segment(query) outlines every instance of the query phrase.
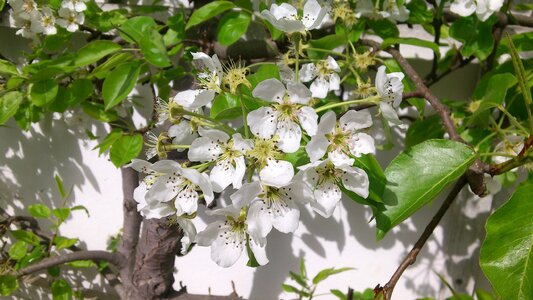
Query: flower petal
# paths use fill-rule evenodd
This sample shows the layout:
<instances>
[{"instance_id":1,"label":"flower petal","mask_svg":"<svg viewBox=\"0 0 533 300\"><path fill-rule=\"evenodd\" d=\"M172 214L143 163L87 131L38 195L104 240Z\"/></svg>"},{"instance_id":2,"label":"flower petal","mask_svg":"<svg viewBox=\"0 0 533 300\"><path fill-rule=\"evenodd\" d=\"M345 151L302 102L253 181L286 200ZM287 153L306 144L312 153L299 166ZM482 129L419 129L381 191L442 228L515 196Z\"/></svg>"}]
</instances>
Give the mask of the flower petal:
<instances>
[{"instance_id":1,"label":"flower petal","mask_svg":"<svg viewBox=\"0 0 533 300\"><path fill-rule=\"evenodd\" d=\"M358 111L352 110L348 110L339 120L339 124L343 131L349 131L358 130L370 127L373 124L371 115L368 110L362 110Z\"/></svg>"},{"instance_id":2,"label":"flower petal","mask_svg":"<svg viewBox=\"0 0 533 300\"><path fill-rule=\"evenodd\" d=\"M213 242L219 235L219 231L226 229L227 227L229 227L224 225L224 221L215 221L207 226L205 229L196 235L196 243L200 246L210 246Z\"/></svg>"},{"instance_id":3,"label":"flower petal","mask_svg":"<svg viewBox=\"0 0 533 300\"><path fill-rule=\"evenodd\" d=\"M374 143L374 139L369 135L365 133L357 133L352 135L349 139L348 143L348 147L352 155L359 157L363 154L375 154L376 150Z\"/></svg>"},{"instance_id":4,"label":"flower petal","mask_svg":"<svg viewBox=\"0 0 533 300\"><path fill-rule=\"evenodd\" d=\"M289 102L295 104L308 104L308 103L311 99L312 95L311 91L303 84L302 83L288 82L287 85L287 93L289 97Z\"/></svg>"},{"instance_id":5,"label":"flower petal","mask_svg":"<svg viewBox=\"0 0 533 300\"><path fill-rule=\"evenodd\" d=\"M232 136L233 141L233 145L232 149L236 151L240 151L242 153L253 148L254 145L252 140L247 139L243 139L240 133L237 133Z\"/></svg>"},{"instance_id":6,"label":"flower petal","mask_svg":"<svg viewBox=\"0 0 533 300\"><path fill-rule=\"evenodd\" d=\"M291 181L294 175L294 170L292 164L286 161L280 160L270 160L264 168L259 172L259 176L262 182L267 185L275 187L282 187L288 185Z\"/></svg>"},{"instance_id":7,"label":"flower petal","mask_svg":"<svg viewBox=\"0 0 533 300\"><path fill-rule=\"evenodd\" d=\"M188 90L180 92L174 97L174 101L186 109L190 110L194 110L199 108L207 104L213 100L215 96L215 92L213 91L199 89L201 90Z\"/></svg>"},{"instance_id":8,"label":"flower petal","mask_svg":"<svg viewBox=\"0 0 533 300\"><path fill-rule=\"evenodd\" d=\"M197 210L198 206L198 193L194 190L186 188L180 191L176 197L174 204L177 211L178 216L185 214L190 215L194 214Z\"/></svg>"},{"instance_id":9,"label":"flower petal","mask_svg":"<svg viewBox=\"0 0 533 300\"><path fill-rule=\"evenodd\" d=\"M220 237L215 240L211 246L211 256L212 260L220 266L226 268L232 266L238 260L242 253L243 247L244 247L243 243L235 238L229 238Z\"/></svg>"},{"instance_id":10,"label":"flower petal","mask_svg":"<svg viewBox=\"0 0 533 300\"><path fill-rule=\"evenodd\" d=\"M193 141L190 147L189 146L188 157L190 161L194 161L205 162L214 160L221 155L223 151L219 144L207 137L199 137Z\"/></svg>"},{"instance_id":11,"label":"flower petal","mask_svg":"<svg viewBox=\"0 0 533 300\"><path fill-rule=\"evenodd\" d=\"M217 163L213 168L210 173L210 179L214 192L221 192L232 183L233 178L235 173L235 169L229 160L224 160ZM242 176L241 179L242 182Z\"/></svg>"},{"instance_id":12,"label":"flower petal","mask_svg":"<svg viewBox=\"0 0 533 300\"><path fill-rule=\"evenodd\" d=\"M210 129L202 127L199 127L198 130L199 134L203 137L207 137L212 140L214 141L221 142L227 142L230 138L228 134L220 130L214 129Z\"/></svg>"},{"instance_id":13,"label":"flower petal","mask_svg":"<svg viewBox=\"0 0 533 300\"><path fill-rule=\"evenodd\" d=\"M313 97L322 99L326 97L328 93L329 89L329 83L326 79L326 78L322 76L318 76L312 83L310 87L311 92Z\"/></svg>"},{"instance_id":14,"label":"flower petal","mask_svg":"<svg viewBox=\"0 0 533 300\"><path fill-rule=\"evenodd\" d=\"M190 181L196 185L200 187L204 196L204 199L208 205L211 203L214 198L212 187L205 173L201 173L194 169L184 168L186 169L182 169L182 175Z\"/></svg>"},{"instance_id":15,"label":"flower petal","mask_svg":"<svg viewBox=\"0 0 533 300\"><path fill-rule=\"evenodd\" d=\"M341 150L337 149L332 151L328 152L328 159L336 166L347 165L351 166L354 164L355 160L351 158Z\"/></svg>"},{"instance_id":16,"label":"flower petal","mask_svg":"<svg viewBox=\"0 0 533 300\"><path fill-rule=\"evenodd\" d=\"M316 76L316 68L314 64L313 63L309 63L307 64L303 64L300 70L299 71L299 78L301 82L308 82L315 78Z\"/></svg>"},{"instance_id":17,"label":"flower petal","mask_svg":"<svg viewBox=\"0 0 533 300\"><path fill-rule=\"evenodd\" d=\"M465 17L470 15L476 11L476 4L471 0L456 0L450 5L450 10L454 13L459 15Z\"/></svg>"},{"instance_id":18,"label":"flower petal","mask_svg":"<svg viewBox=\"0 0 533 300\"><path fill-rule=\"evenodd\" d=\"M327 12L327 10L321 7L319 3L315 0L308 0L305 4L303 10L303 16L302 21L307 29L310 30L314 29L319 26L320 26Z\"/></svg>"},{"instance_id":19,"label":"flower petal","mask_svg":"<svg viewBox=\"0 0 533 300\"><path fill-rule=\"evenodd\" d=\"M304 106L299 109L297 113L298 117L301 127L305 130L308 135L313 136L317 133L318 125L318 116L314 109L310 107L306 106Z\"/></svg>"},{"instance_id":20,"label":"flower petal","mask_svg":"<svg viewBox=\"0 0 533 300\"><path fill-rule=\"evenodd\" d=\"M250 237L249 241L250 249L251 249L253 253L255 258L259 265L266 265L269 261L266 254L266 239L262 238L256 239Z\"/></svg>"},{"instance_id":21,"label":"flower petal","mask_svg":"<svg viewBox=\"0 0 533 300\"><path fill-rule=\"evenodd\" d=\"M325 136L321 135L316 135L311 138L310 142L306 145L306 151L311 161L312 162L316 161L323 157L326 154L329 143Z\"/></svg>"},{"instance_id":22,"label":"flower petal","mask_svg":"<svg viewBox=\"0 0 533 300\"><path fill-rule=\"evenodd\" d=\"M248 183L243 184L241 188L230 196L233 205L238 208L249 205L262 191L261 184L255 180L254 182Z\"/></svg>"},{"instance_id":23,"label":"flower petal","mask_svg":"<svg viewBox=\"0 0 533 300\"><path fill-rule=\"evenodd\" d=\"M336 122L336 115L334 111L328 111L323 115L322 115L320 119L320 123L318 125L317 134L323 134L321 135L332 133L335 128Z\"/></svg>"},{"instance_id":24,"label":"flower petal","mask_svg":"<svg viewBox=\"0 0 533 300\"><path fill-rule=\"evenodd\" d=\"M289 233L293 232L298 228L299 222L300 211L296 204L292 201L287 201L286 203L288 206L275 211L272 207L273 212L273 216L272 225L279 231L285 233Z\"/></svg>"},{"instance_id":25,"label":"flower petal","mask_svg":"<svg viewBox=\"0 0 533 300\"><path fill-rule=\"evenodd\" d=\"M336 72L340 72L341 70L338 64L333 57L329 56L326 58L327 66L329 67L327 68Z\"/></svg>"},{"instance_id":26,"label":"flower petal","mask_svg":"<svg viewBox=\"0 0 533 300\"><path fill-rule=\"evenodd\" d=\"M395 109L389 104L385 102L382 102L379 104L380 110L383 116L388 122L390 127L397 126L401 128L406 126L405 125L399 118Z\"/></svg>"},{"instance_id":27,"label":"flower petal","mask_svg":"<svg viewBox=\"0 0 533 300\"><path fill-rule=\"evenodd\" d=\"M248 210L246 222L248 231L252 236L257 237L265 237L269 234L272 229L273 224L272 215L272 211L262 200L258 200L253 202L250 206Z\"/></svg>"},{"instance_id":28,"label":"flower petal","mask_svg":"<svg viewBox=\"0 0 533 300\"><path fill-rule=\"evenodd\" d=\"M192 221L189 220L184 218L180 218L178 217L176 221L180 227L183 231L184 234L181 240L181 254L185 255L188 251L189 247L191 244L196 238L197 231Z\"/></svg>"},{"instance_id":29,"label":"flower petal","mask_svg":"<svg viewBox=\"0 0 533 300\"><path fill-rule=\"evenodd\" d=\"M295 122L288 120L283 121L279 120L277 126L277 133L279 137L279 140L277 144L278 148L282 151L286 153L292 153L296 152L299 148L302 134L299 126Z\"/></svg>"},{"instance_id":30,"label":"flower petal","mask_svg":"<svg viewBox=\"0 0 533 300\"><path fill-rule=\"evenodd\" d=\"M253 91L252 94L255 97L266 101L273 102L282 103L284 97L286 92L285 86L276 78L271 78L260 82Z\"/></svg>"},{"instance_id":31,"label":"flower petal","mask_svg":"<svg viewBox=\"0 0 533 300\"><path fill-rule=\"evenodd\" d=\"M242 181L246 171L246 166L244 156L240 156L234 159L235 165L235 171L233 177L233 188L237 189L241 188L242 184Z\"/></svg>"},{"instance_id":32,"label":"flower petal","mask_svg":"<svg viewBox=\"0 0 533 300\"><path fill-rule=\"evenodd\" d=\"M277 123L277 112L270 107L262 107L258 109L251 112L247 115L247 122L252 132L255 135L265 139L268 139L273 137L276 131Z\"/></svg>"},{"instance_id":33,"label":"flower petal","mask_svg":"<svg viewBox=\"0 0 533 300\"><path fill-rule=\"evenodd\" d=\"M312 202L311 205L315 211L324 217L329 218L332 214L337 204L340 200L342 196L341 192L337 185L330 181L328 181L318 186L315 190L314 194L316 202Z\"/></svg>"},{"instance_id":34,"label":"flower petal","mask_svg":"<svg viewBox=\"0 0 533 300\"><path fill-rule=\"evenodd\" d=\"M345 171L341 177L342 183L345 188L351 191L364 198L367 198L369 194L369 181L368 176L365 171L359 168L355 167L344 166L340 166L339 169Z\"/></svg>"},{"instance_id":35,"label":"flower petal","mask_svg":"<svg viewBox=\"0 0 533 300\"><path fill-rule=\"evenodd\" d=\"M149 162L144 160L138 159L132 159L130 164L125 165L124 167L128 167L132 168L136 171L142 173L148 174L150 172L152 164Z\"/></svg>"}]
</instances>

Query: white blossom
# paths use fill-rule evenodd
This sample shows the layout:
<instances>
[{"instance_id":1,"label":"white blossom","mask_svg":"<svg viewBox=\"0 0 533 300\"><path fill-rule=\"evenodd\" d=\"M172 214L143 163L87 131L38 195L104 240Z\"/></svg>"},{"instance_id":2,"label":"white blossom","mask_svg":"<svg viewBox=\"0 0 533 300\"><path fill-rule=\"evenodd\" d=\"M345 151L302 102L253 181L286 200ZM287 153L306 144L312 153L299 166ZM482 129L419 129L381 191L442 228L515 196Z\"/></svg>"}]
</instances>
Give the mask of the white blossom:
<instances>
[{"instance_id":1,"label":"white blossom","mask_svg":"<svg viewBox=\"0 0 533 300\"><path fill-rule=\"evenodd\" d=\"M452 12L464 17L469 16L475 12L478 18L482 21L486 21L491 15L500 10L503 5L504 1L502 0L456 0L451 3L450 9Z\"/></svg>"},{"instance_id":2,"label":"white blossom","mask_svg":"<svg viewBox=\"0 0 533 300\"><path fill-rule=\"evenodd\" d=\"M253 163L259 171L259 179L267 185L278 187L283 187L290 183L294 175L294 170L292 164L287 161L281 160L282 154L279 152L276 141L272 139L266 139L256 138L253 142L252 149L248 150L246 154L249 158L253 160Z\"/></svg>"},{"instance_id":3,"label":"white blossom","mask_svg":"<svg viewBox=\"0 0 533 300\"><path fill-rule=\"evenodd\" d=\"M298 150L302 136L300 126L311 136L316 133L318 117L314 109L306 105L311 99L312 93L304 84L291 82L287 83L287 89L278 79L272 78L260 82L253 91L253 96L267 101L273 103L267 107L262 107L249 113L247 117L247 121L251 131L257 136L266 139L277 136L279 149L286 153L292 153Z\"/></svg>"},{"instance_id":4,"label":"white blossom","mask_svg":"<svg viewBox=\"0 0 533 300\"><path fill-rule=\"evenodd\" d=\"M342 197L342 193L339 187L341 186L351 191L364 198L367 198L369 193L369 182L368 177L365 171L359 168L346 165L337 166L329 160L318 161L299 167L302 173L301 178L310 190L312 195L310 203L312 208L323 217L327 218L331 216L335 208Z\"/></svg>"},{"instance_id":5,"label":"white blossom","mask_svg":"<svg viewBox=\"0 0 533 300\"><path fill-rule=\"evenodd\" d=\"M312 162L319 160L327 153L329 158L336 166L347 165L353 165L354 159L349 156L359 157L364 154L375 154L375 147L373 137L359 130L367 128L372 125L372 119L370 113L366 110L359 111L349 110L336 123L336 114L332 111L326 112L321 118L318 128L317 133L306 146L306 150Z\"/></svg>"},{"instance_id":6,"label":"white blossom","mask_svg":"<svg viewBox=\"0 0 533 300\"><path fill-rule=\"evenodd\" d=\"M261 15L271 23L275 28L288 33L298 32L315 29L321 25L327 12L326 8L321 6L316 0L307 0L303 8L303 15L299 15L297 9L292 5L285 3L278 5L274 3L270 8L270 10L262 10Z\"/></svg>"},{"instance_id":7,"label":"white blossom","mask_svg":"<svg viewBox=\"0 0 533 300\"><path fill-rule=\"evenodd\" d=\"M83 13L80 13L73 10L68 9L68 8L63 7L58 10L58 14L61 18L57 19L57 24L65 29L70 32L74 32L78 30L79 29L79 25L83 24L85 18Z\"/></svg>"},{"instance_id":8,"label":"white blossom","mask_svg":"<svg viewBox=\"0 0 533 300\"><path fill-rule=\"evenodd\" d=\"M211 58L206 54L202 52L192 52L193 59L195 63L197 69L202 70L198 75L201 85L207 90L216 92L220 92L220 86L222 81L223 75L223 69L219 59L215 53Z\"/></svg>"},{"instance_id":9,"label":"white blossom","mask_svg":"<svg viewBox=\"0 0 533 300\"><path fill-rule=\"evenodd\" d=\"M392 19L390 20L402 22L406 21L409 17L409 11L405 6L405 4L401 5L398 5L396 0L385 0L383 6L384 11L380 11L380 14L385 18Z\"/></svg>"},{"instance_id":10,"label":"white blossom","mask_svg":"<svg viewBox=\"0 0 533 300\"><path fill-rule=\"evenodd\" d=\"M172 144L179 145L190 145L198 136L197 132L193 130L191 122L187 119L183 118L176 124L170 126L167 133L170 138L172 138ZM178 148L176 151L181 152L186 149Z\"/></svg>"},{"instance_id":11,"label":"white blossom","mask_svg":"<svg viewBox=\"0 0 533 300\"><path fill-rule=\"evenodd\" d=\"M302 82L308 82L313 80L310 86L310 88L313 97L320 98L325 98L328 92L339 90L340 86L340 78L338 74L341 71L339 66L335 60L329 55L326 59L315 64L312 63L304 64L299 73L299 77Z\"/></svg>"},{"instance_id":12,"label":"white blossom","mask_svg":"<svg viewBox=\"0 0 533 300\"><path fill-rule=\"evenodd\" d=\"M90 0L63 0L61 4L61 7L72 11L79 12L77 13L85 11L87 8L85 2L87 2Z\"/></svg>"},{"instance_id":13,"label":"white blossom","mask_svg":"<svg viewBox=\"0 0 533 300\"><path fill-rule=\"evenodd\" d=\"M268 263L265 249L266 245L266 238L252 237L249 233L248 228L245 222L245 215L241 213L241 209L233 206L229 206L224 208L213 211L208 211L208 214L223 216L224 221L216 221L210 224L201 232L196 237L196 241L199 246L211 246L211 257L220 267L231 267L239 258L244 250L245 252L248 243L255 258L260 265L264 265Z\"/></svg>"},{"instance_id":14,"label":"white blossom","mask_svg":"<svg viewBox=\"0 0 533 300\"><path fill-rule=\"evenodd\" d=\"M375 82L376 88L381 99L379 104L380 110L384 117L389 123L390 126L394 126L405 127L405 126L398 117L397 113L395 109L398 108L402 100L402 96L404 87L402 81L405 75L401 72L385 73L386 67L384 66L380 66L376 75Z\"/></svg>"},{"instance_id":15,"label":"white blossom","mask_svg":"<svg viewBox=\"0 0 533 300\"><path fill-rule=\"evenodd\" d=\"M293 232L298 228L300 212L297 203L304 203L305 199L299 197L303 196L297 183L290 184L280 187L271 186L257 182L243 184L242 188L230 196L232 202L236 207L249 206L248 209L246 222L250 233L255 237L266 237L274 227L280 232L287 233Z\"/></svg>"},{"instance_id":16,"label":"white blossom","mask_svg":"<svg viewBox=\"0 0 533 300\"><path fill-rule=\"evenodd\" d=\"M32 0L8 0L9 5L13 8L13 14L12 14L14 19L32 20L36 20L39 15L38 7L36 2Z\"/></svg>"},{"instance_id":17,"label":"white blossom","mask_svg":"<svg viewBox=\"0 0 533 300\"><path fill-rule=\"evenodd\" d=\"M176 103L188 111L194 111L201 108L209 103L213 100L215 96L215 92L211 90L201 89L195 90L192 89L179 92L173 97L172 102Z\"/></svg>"},{"instance_id":18,"label":"white blossom","mask_svg":"<svg viewBox=\"0 0 533 300\"><path fill-rule=\"evenodd\" d=\"M53 35L57 33L57 29L55 26L56 20L51 9L47 7L41 8L41 15L40 13L34 21L32 18L31 28L33 32L38 33L42 33L46 35Z\"/></svg>"},{"instance_id":19,"label":"white blossom","mask_svg":"<svg viewBox=\"0 0 533 300\"><path fill-rule=\"evenodd\" d=\"M250 150L253 145L252 141L243 139L240 134L234 134L231 138L225 133L221 131L213 129L207 129L200 127L198 131L201 136L193 141L188 153L189 160L202 162L215 161L216 163L210 173L210 179L214 192L221 192L231 184L237 189L241 187L243 178L245 174L246 168L244 155L246 151Z\"/></svg>"}]
</instances>

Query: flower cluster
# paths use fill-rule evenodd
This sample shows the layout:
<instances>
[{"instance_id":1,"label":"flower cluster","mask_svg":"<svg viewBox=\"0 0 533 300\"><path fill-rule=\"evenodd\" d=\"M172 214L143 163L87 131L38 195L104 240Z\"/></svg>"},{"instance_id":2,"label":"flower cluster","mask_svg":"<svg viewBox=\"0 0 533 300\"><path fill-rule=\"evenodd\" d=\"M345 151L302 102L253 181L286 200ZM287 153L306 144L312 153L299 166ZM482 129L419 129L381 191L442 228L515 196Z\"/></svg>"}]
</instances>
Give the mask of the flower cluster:
<instances>
[{"instance_id":1,"label":"flower cluster","mask_svg":"<svg viewBox=\"0 0 533 300\"><path fill-rule=\"evenodd\" d=\"M80 25L84 23L85 18L83 13L87 8L86 3L89 0L63 0L57 10L55 10L48 6L43 5L39 6L34 0L7 0L12 9L10 16L12 25L20 29L15 33L27 38L36 38L37 34L52 35L57 33L56 24L70 32L74 32L78 30Z\"/></svg>"},{"instance_id":2,"label":"flower cluster","mask_svg":"<svg viewBox=\"0 0 533 300\"><path fill-rule=\"evenodd\" d=\"M253 70L231 62L223 65L217 56L198 52L191 54L197 70L197 88L179 92L168 101L160 99L156 108L159 123L170 123L170 129L157 135L151 133L147 143L147 158L158 156L160 160L154 163L135 159L129 166L145 175L134 196L141 214L148 219L168 217L184 228L186 246L193 242L200 246L211 246L211 259L224 268L234 264L246 248L251 260L263 265L268 262L265 251L268 235L273 229L285 233L293 233L298 227L301 209L307 206L321 216L330 218L345 192L365 199L369 196L369 177L357 162L364 156L376 154L376 146L369 130L374 124L371 110L350 110L351 104L364 103L373 104L391 125L401 125L395 110L401 101L403 89L403 73L386 73L384 65L379 68L369 98L332 102L328 101L345 90L341 78L354 69L344 70L340 67L352 63L353 55L341 55L338 62L332 54L320 59L307 59L305 64L292 66L273 63L282 79L274 75L252 84L248 75ZM319 26L326 12L315 0L308 0L303 7L303 14L289 4L275 5L261 14L275 26L295 36ZM226 123L210 116L209 110L215 108L216 102L225 97L236 99L240 103L234 108L242 112L243 127L238 122ZM219 208L206 212L220 218L197 234L193 221L201 201L208 205L215 202ZM187 162L181 163L167 159L167 151L181 151ZM228 199L229 205L223 205L223 201L215 201L215 192ZM299 55L305 55L305 48L292 59L299 61Z\"/></svg>"},{"instance_id":3,"label":"flower cluster","mask_svg":"<svg viewBox=\"0 0 533 300\"><path fill-rule=\"evenodd\" d=\"M486 21L491 15L500 10L503 5L504 1L502 0L454 0L449 8L452 12L464 17L472 15L475 12L478 18L482 21Z\"/></svg>"}]
</instances>

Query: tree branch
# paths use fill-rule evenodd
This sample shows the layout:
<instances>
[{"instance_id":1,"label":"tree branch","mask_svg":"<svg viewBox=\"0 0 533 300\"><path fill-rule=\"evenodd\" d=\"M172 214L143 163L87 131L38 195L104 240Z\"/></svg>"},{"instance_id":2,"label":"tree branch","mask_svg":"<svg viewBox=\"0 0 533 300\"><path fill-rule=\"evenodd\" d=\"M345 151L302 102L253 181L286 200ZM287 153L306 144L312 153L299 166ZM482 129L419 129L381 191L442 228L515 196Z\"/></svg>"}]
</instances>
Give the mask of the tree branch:
<instances>
[{"instance_id":1,"label":"tree branch","mask_svg":"<svg viewBox=\"0 0 533 300\"><path fill-rule=\"evenodd\" d=\"M22 276L41 271L48 268L70 262L74 261L85 260L91 260L96 262L101 261L106 261L120 268L123 264L124 258L123 256L117 253L113 253L106 251L94 250L96 251L81 251L65 254L55 256L44 259L34 264L20 270L17 273L18 276Z\"/></svg>"},{"instance_id":2,"label":"tree branch","mask_svg":"<svg viewBox=\"0 0 533 300\"><path fill-rule=\"evenodd\" d=\"M121 171L122 179L123 201L123 231L120 243L117 251L125 258L125 262L122 268L120 268L120 277L124 285L129 288L133 287L132 281L133 271L136 255L136 249L139 239L140 229L142 218L137 209L137 204L133 197L134 190L138 185L138 174L133 168L122 168Z\"/></svg>"},{"instance_id":3,"label":"tree branch","mask_svg":"<svg viewBox=\"0 0 533 300\"><path fill-rule=\"evenodd\" d=\"M404 272L410 265L414 264L419 253L448 209L454 200L467 182L466 176L463 175L456 183L441 206L438 211L427 226L424 231L411 250L402 262L390 279L385 285L382 290L383 295L385 300L391 299L394 288L396 284ZM377 293L375 299L378 299L379 295Z\"/></svg>"},{"instance_id":4,"label":"tree branch","mask_svg":"<svg viewBox=\"0 0 533 300\"><path fill-rule=\"evenodd\" d=\"M384 50L393 56L394 58L406 74L415 85L416 91L422 95L438 113L445 128L450 137L450 139L467 144L460 136L451 117L450 110L440 102L439 98L433 94L429 88L425 85L422 79L406 59L402 55L398 49L390 48ZM485 163L478 159L472 164L466 174L471 188L474 193L480 196L484 196L486 193L486 188L483 177L484 172L487 168ZM375 49L380 49L381 45L375 41L362 39L362 43Z\"/></svg>"}]
</instances>

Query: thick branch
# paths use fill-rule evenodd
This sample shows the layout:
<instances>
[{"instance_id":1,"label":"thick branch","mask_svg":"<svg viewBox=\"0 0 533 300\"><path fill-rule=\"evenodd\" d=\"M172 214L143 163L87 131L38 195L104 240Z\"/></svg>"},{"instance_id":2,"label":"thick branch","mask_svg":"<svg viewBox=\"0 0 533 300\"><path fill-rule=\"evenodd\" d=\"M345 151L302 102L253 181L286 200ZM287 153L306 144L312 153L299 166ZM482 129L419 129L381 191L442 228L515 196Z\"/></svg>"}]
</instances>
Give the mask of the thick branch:
<instances>
[{"instance_id":1,"label":"thick branch","mask_svg":"<svg viewBox=\"0 0 533 300\"><path fill-rule=\"evenodd\" d=\"M82 260L102 261L106 261L120 268L124 259L121 254L104 251L95 250L97 251L82 251L65 254L60 255L47 258L41 261L18 271L17 275L21 276L26 275L44 270L48 268L70 262Z\"/></svg>"},{"instance_id":2,"label":"thick branch","mask_svg":"<svg viewBox=\"0 0 533 300\"><path fill-rule=\"evenodd\" d=\"M440 221L454 200L467 182L466 177L462 176L456 183L441 206L438 211L427 226L422 234L413 247L392 276L387 284L383 288L384 299L387 300L391 299L394 288L396 284L404 272L410 265L414 264L418 255Z\"/></svg>"},{"instance_id":3,"label":"thick branch","mask_svg":"<svg viewBox=\"0 0 533 300\"><path fill-rule=\"evenodd\" d=\"M122 179L123 201L123 231L120 244L119 243L118 252L126 258L123 268L120 269L120 277L124 285L129 288L132 287L132 275L135 262L136 253L135 253L139 238L142 219L137 210L137 204L133 197L134 190L138 185L138 173L131 168L121 168Z\"/></svg>"}]
</instances>

